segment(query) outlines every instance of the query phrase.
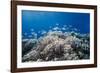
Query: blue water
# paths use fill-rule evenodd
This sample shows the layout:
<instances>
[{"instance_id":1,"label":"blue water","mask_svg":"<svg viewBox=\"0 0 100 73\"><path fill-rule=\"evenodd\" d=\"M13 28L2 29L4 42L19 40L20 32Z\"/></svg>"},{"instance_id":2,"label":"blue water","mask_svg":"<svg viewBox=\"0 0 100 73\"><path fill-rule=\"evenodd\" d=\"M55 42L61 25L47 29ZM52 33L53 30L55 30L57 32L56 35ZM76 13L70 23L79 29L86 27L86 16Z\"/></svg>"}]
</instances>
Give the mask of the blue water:
<instances>
[{"instance_id":1,"label":"blue water","mask_svg":"<svg viewBox=\"0 0 100 73\"><path fill-rule=\"evenodd\" d=\"M22 10L22 34L23 38L32 38L36 36L39 38L41 36L45 33L46 33L51 30L57 31L58 30L65 32L67 32L74 31L78 33L85 34L90 33L90 14L88 13L82 13L66 12L54 12L42 11L26 10Z\"/></svg>"}]
</instances>

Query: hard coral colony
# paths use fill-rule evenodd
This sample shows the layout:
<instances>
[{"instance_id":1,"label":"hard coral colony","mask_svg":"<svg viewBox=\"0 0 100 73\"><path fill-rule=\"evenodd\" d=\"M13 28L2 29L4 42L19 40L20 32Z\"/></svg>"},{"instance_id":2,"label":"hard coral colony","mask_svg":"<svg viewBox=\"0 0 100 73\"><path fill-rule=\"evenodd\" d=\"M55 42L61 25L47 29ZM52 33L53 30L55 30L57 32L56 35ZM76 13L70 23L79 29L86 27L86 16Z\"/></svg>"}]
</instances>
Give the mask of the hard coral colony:
<instances>
[{"instance_id":1,"label":"hard coral colony","mask_svg":"<svg viewBox=\"0 0 100 73\"><path fill-rule=\"evenodd\" d=\"M40 38L23 39L22 42L22 62L34 62L38 61L36 62L51 61L56 61L71 60L78 60L89 59L90 57L90 38L89 34L82 34L74 32L64 32L60 31L55 30L51 31L45 32L45 35L40 37Z\"/></svg>"}]
</instances>

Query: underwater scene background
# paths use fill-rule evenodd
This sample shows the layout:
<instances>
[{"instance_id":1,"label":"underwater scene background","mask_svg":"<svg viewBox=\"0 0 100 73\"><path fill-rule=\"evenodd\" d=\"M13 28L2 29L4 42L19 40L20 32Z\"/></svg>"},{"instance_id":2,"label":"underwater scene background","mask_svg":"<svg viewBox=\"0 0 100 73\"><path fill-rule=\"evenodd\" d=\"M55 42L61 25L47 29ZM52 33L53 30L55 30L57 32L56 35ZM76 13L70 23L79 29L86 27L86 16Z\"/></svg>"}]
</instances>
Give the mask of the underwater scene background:
<instances>
[{"instance_id":1,"label":"underwater scene background","mask_svg":"<svg viewBox=\"0 0 100 73\"><path fill-rule=\"evenodd\" d=\"M22 62L32 62L36 61L40 62L45 61L55 61L70 60L74 60L89 59L90 57L90 14L88 13L84 13L66 12L60 12L42 11L26 10L22 10Z\"/></svg>"}]
</instances>

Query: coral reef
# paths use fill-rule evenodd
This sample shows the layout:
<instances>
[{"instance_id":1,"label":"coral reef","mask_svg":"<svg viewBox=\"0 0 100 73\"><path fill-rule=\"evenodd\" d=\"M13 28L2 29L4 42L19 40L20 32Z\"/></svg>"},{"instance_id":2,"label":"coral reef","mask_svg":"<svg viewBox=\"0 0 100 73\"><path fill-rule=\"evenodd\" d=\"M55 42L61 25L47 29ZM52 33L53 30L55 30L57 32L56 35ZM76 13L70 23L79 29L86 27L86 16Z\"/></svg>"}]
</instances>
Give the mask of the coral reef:
<instances>
[{"instance_id":1,"label":"coral reef","mask_svg":"<svg viewBox=\"0 0 100 73\"><path fill-rule=\"evenodd\" d=\"M43 36L37 39L23 39L22 44L22 62L29 62L34 61L32 62L36 61L40 62L45 61L55 61L70 60L74 60L89 59L90 55L90 41L89 37L90 38L89 34L82 34L73 32L69 32L55 31L50 31Z\"/></svg>"}]
</instances>

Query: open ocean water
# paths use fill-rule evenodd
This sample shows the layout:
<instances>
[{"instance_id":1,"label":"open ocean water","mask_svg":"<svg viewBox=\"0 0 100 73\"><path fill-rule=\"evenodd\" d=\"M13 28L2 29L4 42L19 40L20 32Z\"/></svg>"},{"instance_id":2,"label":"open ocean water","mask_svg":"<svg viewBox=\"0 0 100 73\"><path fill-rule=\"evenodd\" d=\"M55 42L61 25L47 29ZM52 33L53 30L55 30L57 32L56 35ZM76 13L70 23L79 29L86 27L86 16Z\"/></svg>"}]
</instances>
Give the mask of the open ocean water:
<instances>
[{"instance_id":1,"label":"open ocean water","mask_svg":"<svg viewBox=\"0 0 100 73\"><path fill-rule=\"evenodd\" d=\"M66 12L56 12L40 11L22 10L22 34L23 38L33 38L37 36L38 38L42 36L49 31L58 30L58 31L69 32L73 31L78 33L85 34L90 33L90 14L88 13L82 13Z\"/></svg>"}]
</instances>

